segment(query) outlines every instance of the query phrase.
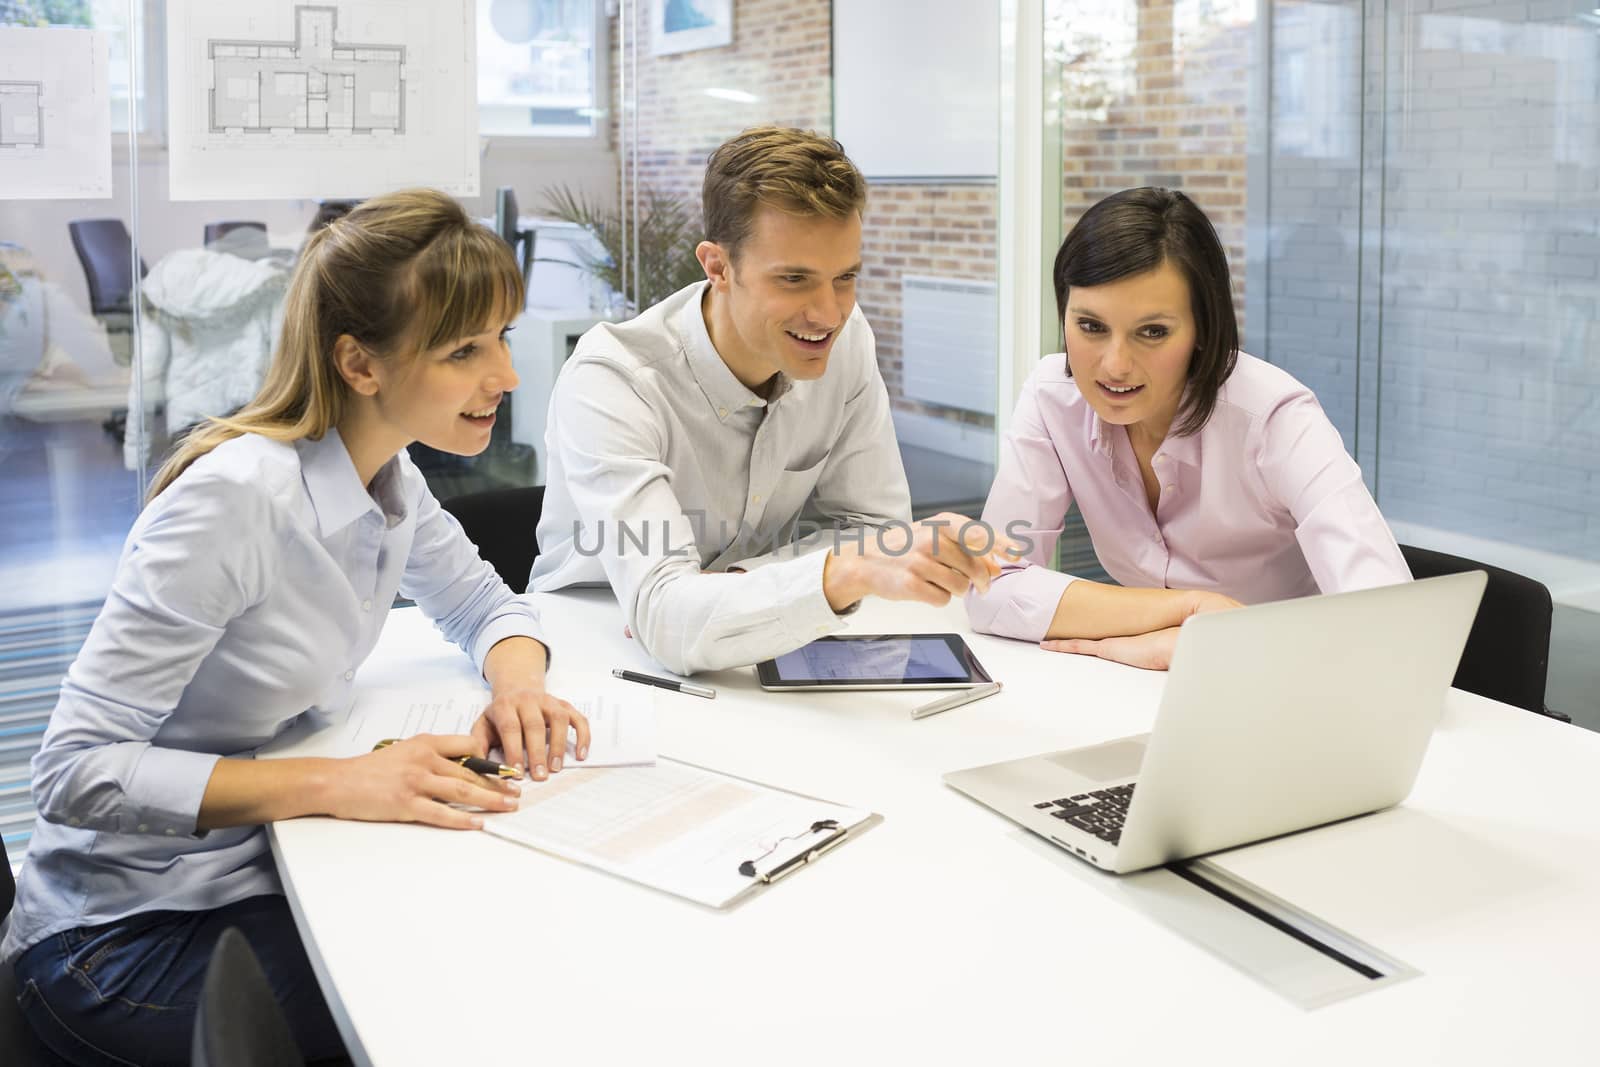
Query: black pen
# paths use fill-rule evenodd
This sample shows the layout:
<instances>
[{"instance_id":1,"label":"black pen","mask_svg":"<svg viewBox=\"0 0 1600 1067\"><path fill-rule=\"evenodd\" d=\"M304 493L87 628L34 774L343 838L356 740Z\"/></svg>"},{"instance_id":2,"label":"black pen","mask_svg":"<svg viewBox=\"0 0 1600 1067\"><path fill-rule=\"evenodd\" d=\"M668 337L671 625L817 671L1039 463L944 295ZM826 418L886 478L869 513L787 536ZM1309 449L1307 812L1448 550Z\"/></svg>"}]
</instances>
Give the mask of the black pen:
<instances>
[{"instance_id":1,"label":"black pen","mask_svg":"<svg viewBox=\"0 0 1600 1067\"><path fill-rule=\"evenodd\" d=\"M716 698L716 691L712 688L649 675L619 668L612 671L614 677L628 681L657 687L709 699Z\"/></svg>"},{"instance_id":2,"label":"black pen","mask_svg":"<svg viewBox=\"0 0 1600 1067\"><path fill-rule=\"evenodd\" d=\"M520 774L515 768L478 757L468 755L459 757L446 757L473 772L488 777L509 778L520 778ZM374 746L375 751L395 744L397 739L383 739Z\"/></svg>"}]
</instances>

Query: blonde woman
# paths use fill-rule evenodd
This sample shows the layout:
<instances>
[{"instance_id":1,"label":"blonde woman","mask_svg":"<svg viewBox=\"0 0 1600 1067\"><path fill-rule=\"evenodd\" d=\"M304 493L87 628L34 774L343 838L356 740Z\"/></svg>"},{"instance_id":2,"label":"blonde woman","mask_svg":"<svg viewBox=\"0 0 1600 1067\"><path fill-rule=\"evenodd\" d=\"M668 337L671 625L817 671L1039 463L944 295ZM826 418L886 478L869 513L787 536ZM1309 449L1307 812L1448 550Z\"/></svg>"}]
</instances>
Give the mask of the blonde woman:
<instances>
[{"instance_id":1,"label":"blonde woman","mask_svg":"<svg viewBox=\"0 0 1600 1067\"><path fill-rule=\"evenodd\" d=\"M404 451L413 440L462 456L485 449L502 396L517 384L504 336L524 299L520 275L506 247L440 192L412 191L371 199L311 238L290 285L283 329L268 379L251 405L192 434L158 474L149 503L132 529L102 613L68 674L33 771L38 819L1 956L15 961L20 1004L42 1042L73 1064L187 1064L196 1003L209 953L222 929L237 925L253 945L308 1059L340 1055L343 1050L286 906L262 828L264 823L311 814L467 829L482 825L478 811L515 808L517 785L494 786L446 758L502 746L507 762L527 766L534 780L559 770L570 725L582 759L590 738L582 715L543 689L548 654L535 612L504 585L430 493ZM308 708L342 706L397 593L411 598L480 666L494 699L468 736L416 738L355 759L253 760L253 752Z\"/></svg>"}]
</instances>

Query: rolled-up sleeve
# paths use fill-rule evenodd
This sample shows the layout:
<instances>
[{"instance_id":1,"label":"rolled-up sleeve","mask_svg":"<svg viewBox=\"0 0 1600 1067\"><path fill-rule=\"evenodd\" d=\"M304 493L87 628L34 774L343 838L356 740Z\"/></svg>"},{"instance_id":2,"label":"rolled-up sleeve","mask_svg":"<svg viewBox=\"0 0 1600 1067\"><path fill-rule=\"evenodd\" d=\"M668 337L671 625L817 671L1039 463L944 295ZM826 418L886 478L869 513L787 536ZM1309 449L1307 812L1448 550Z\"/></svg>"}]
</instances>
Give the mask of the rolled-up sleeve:
<instances>
[{"instance_id":1,"label":"rolled-up sleeve","mask_svg":"<svg viewBox=\"0 0 1600 1067\"><path fill-rule=\"evenodd\" d=\"M415 533L400 588L401 595L413 599L446 637L471 656L481 674L488 652L501 640L522 635L537 640L549 650L550 646L531 598L516 595L488 562L484 561L456 519L442 508L414 468L406 467L406 477L417 519Z\"/></svg>"},{"instance_id":2,"label":"rolled-up sleeve","mask_svg":"<svg viewBox=\"0 0 1600 1067\"><path fill-rule=\"evenodd\" d=\"M271 556L260 549L274 534L263 496L251 486L216 478L204 491L177 493L156 502L130 540L101 613L67 675L40 750L32 762L35 803L43 818L66 825L124 833L191 834L218 754L161 746L156 739L203 661L220 639L226 625L258 600L271 581ZM217 537L219 528L238 532L236 536Z\"/></svg>"},{"instance_id":3,"label":"rolled-up sleeve","mask_svg":"<svg viewBox=\"0 0 1600 1067\"><path fill-rule=\"evenodd\" d=\"M970 591L965 598L969 621L976 630L1035 642L1044 639L1064 591L1075 579L1050 567L1072 497L1070 483L1039 408L1037 371L1025 384L1013 416L1012 425L1001 445L996 478L981 518L997 536L1023 541L1028 549L1019 561L1004 565L987 592Z\"/></svg>"},{"instance_id":4,"label":"rolled-up sleeve","mask_svg":"<svg viewBox=\"0 0 1600 1067\"><path fill-rule=\"evenodd\" d=\"M1262 420L1258 445L1252 450L1267 496L1290 513L1296 523L1295 536L1320 593L1326 594L1400 583L1412 578L1392 532L1362 480L1360 468L1345 450L1342 439L1314 397L1307 391L1288 398Z\"/></svg>"}]
</instances>

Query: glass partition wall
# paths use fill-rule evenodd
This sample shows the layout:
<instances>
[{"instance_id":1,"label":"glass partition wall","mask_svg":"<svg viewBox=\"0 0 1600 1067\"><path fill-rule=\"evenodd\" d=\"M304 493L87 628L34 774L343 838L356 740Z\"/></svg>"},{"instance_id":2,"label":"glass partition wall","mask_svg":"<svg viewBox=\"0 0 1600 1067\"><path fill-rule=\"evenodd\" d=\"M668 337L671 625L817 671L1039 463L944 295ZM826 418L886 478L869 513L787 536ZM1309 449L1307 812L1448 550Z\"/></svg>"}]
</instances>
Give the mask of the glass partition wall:
<instances>
[{"instance_id":1,"label":"glass partition wall","mask_svg":"<svg viewBox=\"0 0 1600 1067\"><path fill-rule=\"evenodd\" d=\"M1211 215L1228 250L1246 350L1284 367L1313 389L1339 429L1401 541L1525 572L1549 586L1557 607L1547 704L1592 728L1600 728L1600 680L1592 650L1600 645L1600 343L1594 323L1600 270L1600 17L1574 0L1529 4L1436 0L1045 0L1046 93L1059 103L1063 233L1087 203L1126 185L1161 184L1184 190Z\"/></svg>"}]
</instances>

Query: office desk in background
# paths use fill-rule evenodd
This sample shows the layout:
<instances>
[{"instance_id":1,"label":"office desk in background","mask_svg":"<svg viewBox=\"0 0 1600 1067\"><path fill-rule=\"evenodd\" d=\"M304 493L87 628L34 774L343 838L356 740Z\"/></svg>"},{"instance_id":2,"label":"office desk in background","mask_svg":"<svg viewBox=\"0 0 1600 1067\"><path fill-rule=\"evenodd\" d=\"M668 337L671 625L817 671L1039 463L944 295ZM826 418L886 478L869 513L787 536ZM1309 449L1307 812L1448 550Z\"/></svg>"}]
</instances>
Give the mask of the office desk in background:
<instances>
[{"instance_id":1,"label":"office desk in background","mask_svg":"<svg viewBox=\"0 0 1600 1067\"><path fill-rule=\"evenodd\" d=\"M482 834L306 818L274 826L273 846L305 940L356 1062L385 1066L460 1063L469 1047L507 1063L1014 1064L1476 1064L1596 1062L1600 1041L1591 1016L1600 973L1600 736L1453 690L1414 794L1401 808L1219 855L1215 863L1418 968L1422 976L1308 1013L1104 892L1099 873L941 785L942 771L1147 731L1165 677L968 632L959 604L941 611L870 601L852 621L853 633L960 630L1005 689L999 696L923 721L908 718L924 692L777 694L758 690L752 669L703 675L720 699L659 695L662 754L884 813L883 825L729 913L716 913ZM620 667L659 671L628 639L610 592L588 590L539 598L552 634L561 634L550 686L577 686ZM360 681L386 687L472 673L470 663L409 609L395 612Z\"/></svg>"},{"instance_id":2,"label":"office desk in background","mask_svg":"<svg viewBox=\"0 0 1600 1067\"><path fill-rule=\"evenodd\" d=\"M535 484L546 485L548 468L545 435L549 402L559 372L583 333L603 319L584 306L563 309L528 306L517 320L508 339L513 367L521 381L511 395L511 438L513 442L534 448L537 455Z\"/></svg>"}]
</instances>

